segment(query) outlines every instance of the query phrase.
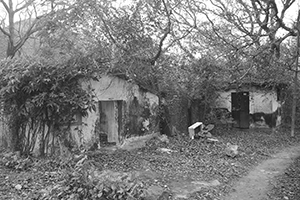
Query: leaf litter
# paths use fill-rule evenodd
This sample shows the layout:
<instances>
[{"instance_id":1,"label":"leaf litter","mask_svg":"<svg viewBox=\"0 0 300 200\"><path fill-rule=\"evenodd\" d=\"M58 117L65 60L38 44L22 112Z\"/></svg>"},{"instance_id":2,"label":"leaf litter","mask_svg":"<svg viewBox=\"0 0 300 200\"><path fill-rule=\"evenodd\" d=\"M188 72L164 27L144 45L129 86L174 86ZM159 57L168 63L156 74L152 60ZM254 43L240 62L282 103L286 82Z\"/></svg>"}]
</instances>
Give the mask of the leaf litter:
<instances>
[{"instance_id":1,"label":"leaf litter","mask_svg":"<svg viewBox=\"0 0 300 200\"><path fill-rule=\"evenodd\" d=\"M79 199L83 197L86 199L101 199L100 197L106 194L107 199L139 199L138 197L146 187L155 185L159 186L171 194L170 185L175 181L209 181L217 180L221 184L215 187L205 187L191 195L188 199L220 199L227 193L231 191L233 183L239 178L244 175L255 165L263 160L267 159L274 153L285 147L295 144L299 142L299 137L291 138L288 134L288 130L279 130L274 133L267 129L243 130L234 129L228 130L218 128L211 133L218 139L218 142L211 142L204 138L200 138L197 140L191 140L188 136L182 135L178 135L170 138L168 143L159 142L154 138L146 142L146 146L142 148L129 151L118 149L110 153L103 151L85 152L80 166L78 166L79 158L74 156L68 161L61 159L54 158L40 159L29 157L25 158L21 157L16 158L14 154L8 155L3 153L0 168L1 172L0 179L0 195L5 199ZM149 177L145 176L143 180L139 182L128 181L128 184L123 186L110 185L108 190L105 185L90 181L90 174L87 172L95 170L101 172L107 170L124 173L135 171L142 171L149 172ZM225 151L227 143L238 145L238 155L233 158L226 155ZM169 153L160 150L162 149L170 149Z\"/></svg>"}]
</instances>

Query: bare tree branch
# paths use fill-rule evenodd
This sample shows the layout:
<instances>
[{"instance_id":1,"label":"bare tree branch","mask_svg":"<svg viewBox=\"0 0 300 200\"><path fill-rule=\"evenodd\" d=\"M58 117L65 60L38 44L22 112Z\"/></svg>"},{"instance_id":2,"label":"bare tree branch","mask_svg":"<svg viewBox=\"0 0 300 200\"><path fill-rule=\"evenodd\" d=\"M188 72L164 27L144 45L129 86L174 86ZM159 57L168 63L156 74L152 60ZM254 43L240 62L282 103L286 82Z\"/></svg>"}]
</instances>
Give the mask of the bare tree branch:
<instances>
[{"instance_id":1,"label":"bare tree branch","mask_svg":"<svg viewBox=\"0 0 300 200\"><path fill-rule=\"evenodd\" d=\"M35 0L30 0L25 3L24 4L24 5L20 7L15 9L14 13L16 13L26 8L31 5L34 1Z\"/></svg>"},{"instance_id":2,"label":"bare tree branch","mask_svg":"<svg viewBox=\"0 0 300 200\"><path fill-rule=\"evenodd\" d=\"M12 11L11 10L8 6L4 0L0 0L0 1L8 13Z\"/></svg>"},{"instance_id":3,"label":"bare tree branch","mask_svg":"<svg viewBox=\"0 0 300 200\"><path fill-rule=\"evenodd\" d=\"M10 34L1 27L0 26L0 31L7 36L10 36Z\"/></svg>"},{"instance_id":4,"label":"bare tree branch","mask_svg":"<svg viewBox=\"0 0 300 200\"><path fill-rule=\"evenodd\" d=\"M15 46L15 51L17 51L22 47L29 37L37 31L40 29L36 28L35 29L38 20L36 18L34 21L27 30L26 32L20 39Z\"/></svg>"},{"instance_id":5,"label":"bare tree branch","mask_svg":"<svg viewBox=\"0 0 300 200\"><path fill-rule=\"evenodd\" d=\"M162 47L164 42L166 38L169 34L171 30L171 18L170 20L171 11L168 10L167 5L165 1L166 0L162 0L164 7L164 8L167 18L168 21L167 26L165 29L165 33L164 34L160 40L158 48L158 52L156 54L152 59L151 64L154 65L157 60L160 56L162 51Z\"/></svg>"}]
</instances>

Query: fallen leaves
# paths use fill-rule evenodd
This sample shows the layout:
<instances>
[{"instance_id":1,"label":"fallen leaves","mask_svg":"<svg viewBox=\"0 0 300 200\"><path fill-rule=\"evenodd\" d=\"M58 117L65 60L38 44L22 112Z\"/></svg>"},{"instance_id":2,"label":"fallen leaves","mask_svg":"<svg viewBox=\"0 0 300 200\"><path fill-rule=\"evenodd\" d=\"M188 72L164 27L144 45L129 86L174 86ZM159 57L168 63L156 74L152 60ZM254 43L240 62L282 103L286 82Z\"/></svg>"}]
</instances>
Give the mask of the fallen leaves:
<instances>
[{"instance_id":1,"label":"fallen leaves","mask_svg":"<svg viewBox=\"0 0 300 200\"><path fill-rule=\"evenodd\" d=\"M279 200L283 199L288 200L295 200L300 199L300 157L299 157L294 160L294 161L292 165L288 168L284 174L277 176L273 182L271 183L272 187L272 188L268 194L270 200Z\"/></svg>"},{"instance_id":2,"label":"fallen leaves","mask_svg":"<svg viewBox=\"0 0 300 200\"><path fill-rule=\"evenodd\" d=\"M9 154L3 154L0 167L0 195L9 199L49 199L52 197L59 199L77 199L84 196L89 197L100 198L101 186L96 184L96 189L93 182L88 184L83 180L88 179L89 173L83 173L95 170L101 172L107 170L111 170L124 173L135 171L147 171L151 175L143 177L142 182L144 188L154 185L164 188L165 191L169 192L169 186L171 182L180 180L193 181L209 181L216 180L222 184L212 188L206 188L195 193L191 198L197 199L206 198L221 199L222 195L230 191L232 183L241 176L245 175L252 166L265 159L280 149L289 145L299 142L299 138L290 138L288 134L284 131L271 134L271 130L224 130L215 128L213 134L218 140L217 142L211 142L204 138L200 138L197 140L192 140L187 136L177 136L168 138L168 142L161 142L158 138L154 138L147 142L145 147L131 151L121 150L116 150L109 152L100 150L92 153L86 153L73 156L72 160L24 158ZM239 154L233 158L226 156L225 150L227 142L238 146ZM122 187L117 190L118 186L113 186L119 194L124 194L126 187ZM289 194L285 194L286 197L290 198ZM288 172L293 174L293 170Z\"/></svg>"}]
</instances>

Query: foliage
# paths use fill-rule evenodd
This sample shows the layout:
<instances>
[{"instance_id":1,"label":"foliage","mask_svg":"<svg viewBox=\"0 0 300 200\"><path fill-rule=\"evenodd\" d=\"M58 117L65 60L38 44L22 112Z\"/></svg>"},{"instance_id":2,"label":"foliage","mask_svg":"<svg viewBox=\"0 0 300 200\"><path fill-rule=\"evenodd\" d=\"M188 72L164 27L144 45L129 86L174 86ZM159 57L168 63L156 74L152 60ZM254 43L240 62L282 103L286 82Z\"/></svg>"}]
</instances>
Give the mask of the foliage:
<instances>
[{"instance_id":1,"label":"foliage","mask_svg":"<svg viewBox=\"0 0 300 200\"><path fill-rule=\"evenodd\" d=\"M64 185L61 192L56 196L60 197L65 197L73 199L97 199L118 200L124 200L129 199L136 200L141 199L140 197L143 191L142 183L137 181L132 181L125 179L121 182L111 181L108 180L104 181L100 179L95 179L91 180L90 178L91 176L86 177L89 172L93 172L91 168L87 166L90 161L85 161L86 163L80 167L72 168L67 172L68 176L64 181Z\"/></svg>"},{"instance_id":2,"label":"foliage","mask_svg":"<svg viewBox=\"0 0 300 200\"><path fill-rule=\"evenodd\" d=\"M63 127L68 128L72 121L75 114L87 115L88 111L94 109L93 94L90 89L84 90L78 80L85 78L94 78L93 60L89 58L71 59L61 63L51 60L35 59L37 58L25 59L21 58L19 59L8 59L1 62L1 69L0 74L1 80L0 84L1 88L0 92L2 105L4 106L3 111L6 116L10 119L9 125L11 129L13 144L15 149L27 154L31 152L35 145L36 141L40 140L40 150L42 155L48 152L48 145L51 140L53 146L57 137L66 137Z\"/></svg>"}]
</instances>

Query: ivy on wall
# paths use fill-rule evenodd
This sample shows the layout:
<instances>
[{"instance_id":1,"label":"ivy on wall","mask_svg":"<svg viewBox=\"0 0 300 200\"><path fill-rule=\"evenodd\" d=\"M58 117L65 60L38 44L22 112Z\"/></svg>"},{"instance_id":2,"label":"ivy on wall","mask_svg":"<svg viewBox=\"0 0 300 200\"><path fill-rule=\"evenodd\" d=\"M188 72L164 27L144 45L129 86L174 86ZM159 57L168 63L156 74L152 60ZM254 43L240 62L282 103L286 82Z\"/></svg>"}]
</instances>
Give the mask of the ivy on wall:
<instances>
[{"instance_id":1,"label":"ivy on wall","mask_svg":"<svg viewBox=\"0 0 300 200\"><path fill-rule=\"evenodd\" d=\"M40 154L53 153L54 145L57 138L65 138L74 115L79 113L83 116L87 115L89 110L95 109L95 104L92 89L83 89L78 81L81 79L97 79L96 74L97 69L92 58L86 57L84 58L74 58L64 61L58 61L33 58L23 58L7 59L0 62L0 99L2 107L2 113L8 121L10 139L11 137L10 146L13 150L18 151L24 154L28 154L32 152L36 145L37 140L39 143ZM52 148L51 152L47 151Z\"/></svg>"}]
</instances>

